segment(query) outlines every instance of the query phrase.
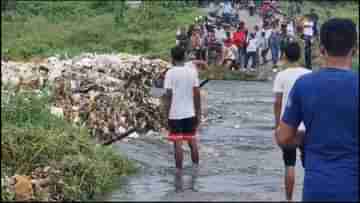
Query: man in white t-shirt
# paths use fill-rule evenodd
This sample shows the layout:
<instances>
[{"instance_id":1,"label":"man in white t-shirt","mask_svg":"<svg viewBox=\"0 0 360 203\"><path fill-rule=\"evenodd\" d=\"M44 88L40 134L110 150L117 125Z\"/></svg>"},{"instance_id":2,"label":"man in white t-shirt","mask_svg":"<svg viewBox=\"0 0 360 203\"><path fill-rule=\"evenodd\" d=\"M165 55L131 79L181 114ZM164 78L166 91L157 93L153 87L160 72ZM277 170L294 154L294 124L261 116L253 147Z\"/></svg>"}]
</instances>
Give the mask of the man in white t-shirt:
<instances>
[{"instance_id":1,"label":"man in white t-shirt","mask_svg":"<svg viewBox=\"0 0 360 203\"><path fill-rule=\"evenodd\" d=\"M225 41L227 37L226 38L226 33L224 29L220 26L217 26L215 30L215 37L218 42L221 43L222 46L224 46L224 41Z\"/></svg>"},{"instance_id":2,"label":"man in white t-shirt","mask_svg":"<svg viewBox=\"0 0 360 203\"><path fill-rule=\"evenodd\" d=\"M312 55L311 52L312 40L314 33L314 22L310 21L312 20L310 19L306 21L305 20L303 34L304 34L305 46L304 45L305 57L304 55L305 61L305 67L311 70L312 68L312 64L311 59Z\"/></svg>"},{"instance_id":3,"label":"man in white t-shirt","mask_svg":"<svg viewBox=\"0 0 360 203\"><path fill-rule=\"evenodd\" d=\"M297 79L306 74L312 72L307 69L302 67L298 67L294 64L300 60L301 54L301 48L297 42L290 42L285 49L285 57L286 61L290 63L290 67L287 69L278 73L275 79L274 84L273 91L275 94L274 110L275 118L275 128L277 133L278 131L279 124L282 116L283 115L288 98L290 92ZM286 196L287 200L291 200L292 196L295 179L296 150L297 147L299 147L301 154L301 160L303 165L304 161L304 156L301 144L303 142L299 139L298 143L294 143L294 146L290 148L282 148L283 158L285 166L285 182ZM305 127L303 123L301 123L298 130L298 134L305 134Z\"/></svg>"},{"instance_id":4,"label":"man in white t-shirt","mask_svg":"<svg viewBox=\"0 0 360 203\"><path fill-rule=\"evenodd\" d=\"M178 46L171 50L173 66L165 75L164 87L166 91L165 96L165 114L168 119L168 126L169 134L168 139L174 142L175 156L176 166L177 172L181 172L183 161L183 155L182 142L187 141L191 150L191 156L193 164L197 167L199 160L199 156L196 139L195 138L196 131L201 119L201 108L199 84L198 73L194 68L190 68L185 65L185 50Z\"/></svg>"}]
</instances>

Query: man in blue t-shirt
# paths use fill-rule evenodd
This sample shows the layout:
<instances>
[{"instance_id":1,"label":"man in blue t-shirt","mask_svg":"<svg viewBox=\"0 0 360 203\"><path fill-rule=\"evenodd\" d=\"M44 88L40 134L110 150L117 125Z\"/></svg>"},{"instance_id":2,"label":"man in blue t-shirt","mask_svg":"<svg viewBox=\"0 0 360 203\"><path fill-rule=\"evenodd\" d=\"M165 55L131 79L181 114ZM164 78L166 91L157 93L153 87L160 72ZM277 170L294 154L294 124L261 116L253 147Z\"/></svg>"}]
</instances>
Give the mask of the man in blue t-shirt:
<instances>
[{"instance_id":1,"label":"man in blue t-shirt","mask_svg":"<svg viewBox=\"0 0 360 203\"><path fill-rule=\"evenodd\" d=\"M322 25L320 33L321 50L326 66L315 72L300 77L292 88L282 120L280 124L280 129L276 133L277 143L282 147L297 143L304 143L305 173L303 191L303 201L316 201L320 200L335 201L359 201L359 190L358 181L359 167L358 163L359 159L359 128L358 124L359 100L359 78L357 73L351 71L352 58L356 51L357 35L356 26L351 20L338 18L328 20ZM297 136L296 131L302 120L306 128L306 133L302 138Z\"/></svg>"}]
</instances>

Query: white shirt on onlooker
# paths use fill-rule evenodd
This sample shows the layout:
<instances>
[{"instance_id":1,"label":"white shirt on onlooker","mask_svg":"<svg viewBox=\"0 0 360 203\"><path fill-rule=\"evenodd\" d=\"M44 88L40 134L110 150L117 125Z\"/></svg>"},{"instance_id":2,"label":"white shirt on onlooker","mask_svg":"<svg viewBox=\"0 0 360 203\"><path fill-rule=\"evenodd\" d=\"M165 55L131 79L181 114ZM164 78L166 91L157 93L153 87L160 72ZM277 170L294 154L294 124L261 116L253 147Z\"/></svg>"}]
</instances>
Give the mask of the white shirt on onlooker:
<instances>
[{"instance_id":1,"label":"white shirt on onlooker","mask_svg":"<svg viewBox=\"0 0 360 203\"><path fill-rule=\"evenodd\" d=\"M271 29L265 29L263 30L265 33L265 39L268 40L269 40L273 30Z\"/></svg>"},{"instance_id":2,"label":"white shirt on onlooker","mask_svg":"<svg viewBox=\"0 0 360 203\"><path fill-rule=\"evenodd\" d=\"M276 93L282 93L282 102L281 117L282 117L287 103L290 92L297 79L304 75L311 72L312 71L302 67L295 67L293 68L289 68L283 71L279 72L276 76L274 81L273 92ZM301 123L298 129L304 131L305 127L303 123Z\"/></svg>"},{"instance_id":3,"label":"white shirt on onlooker","mask_svg":"<svg viewBox=\"0 0 360 203\"><path fill-rule=\"evenodd\" d=\"M258 41L258 48L262 50L264 50L268 48L268 43L266 39L264 39L266 38L261 36L259 40Z\"/></svg>"},{"instance_id":4,"label":"white shirt on onlooker","mask_svg":"<svg viewBox=\"0 0 360 203\"><path fill-rule=\"evenodd\" d=\"M227 37L226 38L226 33L224 29L222 28L218 29L215 29L215 36L216 40L222 44L224 43L224 41Z\"/></svg>"},{"instance_id":5,"label":"white shirt on onlooker","mask_svg":"<svg viewBox=\"0 0 360 203\"><path fill-rule=\"evenodd\" d=\"M169 119L176 119L176 120L194 117L195 115L195 110L193 96L194 98L193 91L193 87L199 87L199 80L196 73L193 68L189 68L185 66L174 66L168 70L165 76L164 88L172 90L172 100L169 115Z\"/></svg>"},{"instance_id":6,"label":"white shirt on onlooker","mask_svg":"<svg viewBox=\"0 0 360 203\"><path fill-rule=\"evenodd\" d=\"M258 40L255 38L251 39L249 39L248 42L247 48L247 52L256 52L258 47Z\"/></svg>"},{"instance_id":7,"label":"white shirt on onlooker","mask_svg":"<svg viewBox=\"0 0 360 203\"><path fill-rule=\"evenodd\" d=\"M295 30L293 21L292 21L288 23L287 26L287 33L291 36L295 36Z\"/></svg>"},{"instance_id":8,"label":"white shirt on onlooker","mask_svg":"<svg viewBox=\"0 0 360 203\"><path fill-rule=\"evenodd\" d=\"M306 21L304 24L304 35L312 37L313 36L313 32L315 31L313 31L314 23L311 21Z\"/></svg>"}]
</instances>

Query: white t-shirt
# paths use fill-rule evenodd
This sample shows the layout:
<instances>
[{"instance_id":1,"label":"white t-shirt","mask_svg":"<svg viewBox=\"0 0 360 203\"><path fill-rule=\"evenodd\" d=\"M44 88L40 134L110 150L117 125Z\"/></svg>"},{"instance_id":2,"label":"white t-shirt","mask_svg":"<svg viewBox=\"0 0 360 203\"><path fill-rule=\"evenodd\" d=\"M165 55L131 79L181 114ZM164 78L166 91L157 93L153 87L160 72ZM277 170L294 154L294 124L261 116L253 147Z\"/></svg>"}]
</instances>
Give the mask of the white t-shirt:
<instances>
[{"instance_id":1,"label":"white t-shirt","mask_svg":"<svg viewBox=\"0 0 360 203\"><path fill-rule=\"evenodd\" d=\"M193 68L189 68L185 66L175 66L168 70L165 76L164 87L166 89L172 89L172 101L169 114L169 119L176 119L176 120L188 118L195 116L195 110L193 96L193 87L199 87L199 80L197 77L197 72Z\"/></svg>"},{"instance_id":2,"label":"white t-shirt","mask_svg":"<svg viewBox=\"0 0 360 203\"><path fill-rule=\"evenodd\" d=\"M195 77L198 78L198 70L196 66L192 61L189 61L185 63L185 67L193 69L195 73Z\"/></svg>"},{"instance_id":3,"label":"white t-shirt","mask_svg":"<svg viewBox=\"0 0 360 203\"><path fill-rule=\"evenodd\" d=\"M313 36L313 29L314 23L312 21L308 21L304 23L304 35L311 36Z\"/></svg>"},{"instance_id":4,"label":"white t-shirt","mask_svg":"<svg viewBox=\"0 0 360 203\"><path fill-rule=\"evenodd\" d=\"M215 36L216 40L220 42L222 44L224 44L224 40L226 39L226 33L224 29L215 29Z\"/></svg>"},{"instance_id":5,"label":"white t-shirt","mask_svg":"<svg viewBox=\"0 0 360 203\"><path fill-rule=\"evenodd\" d=\"M295 36L295 31L293 22L291 22L287 24L287 33L292 36Z\"/></svg>"},{"instance_id":6,"label":"white t-shirt","mask_svg":"<svg viewBox=\"0 0 360 203\"><path fill-rule=\"evenodd\" d=\"M256 52L256 51L258 47L257 44L258 46L258 41L255 37L254 39L251 39L248 41L247 52Z\"/></svg>"},{"instance_id":7,"label":"white t-shirt","mask_svg":"<svg viewBox=\"0 0 360 203\"><path fill-rule=\"evenodd\" d=\"M282 98L282 102L281 117L282 117L285 110L285 107L287 103L290 92L297 79L304 75L304 74L311 73L311 70L309 70L305 68L299 67L295 67L297 68L290 68L280 72L277 75L274 82L273 92L276 93L281 93L283 94ZM301 130L305 130L305 127L302 121L298 129Z\"/></svg>"},{"instance_id":8,"label":"white t-shirt","mask_svg":"<svg viewBox=\"0 0 360 203\"><path fill-rule=\"evenodd\" d=\"M265 35L265 39L268 40L269 40L269 39L271 35L273 30L271 29L264 29Z\"/></svg>"}]
</instances>

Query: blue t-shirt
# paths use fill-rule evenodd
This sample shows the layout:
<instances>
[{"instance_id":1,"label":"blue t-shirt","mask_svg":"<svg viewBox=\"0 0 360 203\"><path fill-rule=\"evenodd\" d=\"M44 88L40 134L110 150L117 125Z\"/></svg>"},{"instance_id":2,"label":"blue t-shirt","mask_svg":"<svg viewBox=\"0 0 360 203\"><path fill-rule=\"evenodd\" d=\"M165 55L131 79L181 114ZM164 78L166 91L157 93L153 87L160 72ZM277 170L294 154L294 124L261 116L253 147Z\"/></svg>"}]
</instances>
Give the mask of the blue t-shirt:
<instances>
[{"instance_id":1,"label":"blue t-shirt","mask_svg":"<svg viewBox=\"0 0 360 203\"><path fill-rule=\"evenodd\" d=\"M358 154L359 130L358 122L359 102L359 75L352 71L330 68L323 68L322 70L305 75L298 79L290 93L287 105L282 120L287 124L296 128L302 120L306 128L306 134L304 139L305 171L303 194L303 201L327 200L332 201L359 201L358 173L359 167L358 162L359 158Z\"/></svg>"},{"instance_id":2,"label":"blue t-shirt","mask_svg":"<svg viewBox=\"0 0 360 203\"><path fill-rule=\"evenodd\" d=\"M232 10L232 7L230 2L225 2L224 7L223 13L226 14L231 14Z\"/></svg>"}]
</instances>

